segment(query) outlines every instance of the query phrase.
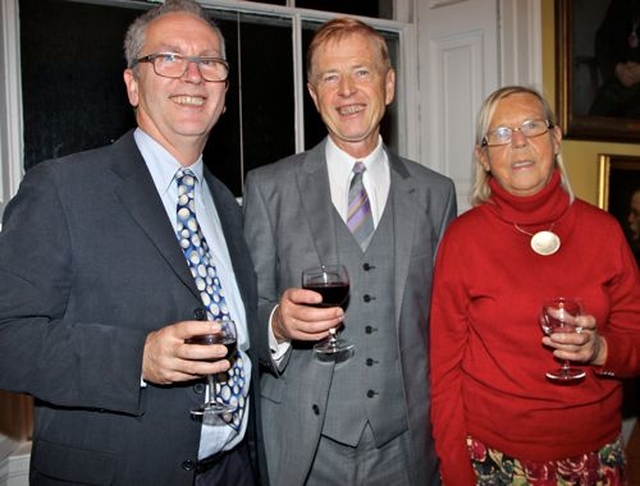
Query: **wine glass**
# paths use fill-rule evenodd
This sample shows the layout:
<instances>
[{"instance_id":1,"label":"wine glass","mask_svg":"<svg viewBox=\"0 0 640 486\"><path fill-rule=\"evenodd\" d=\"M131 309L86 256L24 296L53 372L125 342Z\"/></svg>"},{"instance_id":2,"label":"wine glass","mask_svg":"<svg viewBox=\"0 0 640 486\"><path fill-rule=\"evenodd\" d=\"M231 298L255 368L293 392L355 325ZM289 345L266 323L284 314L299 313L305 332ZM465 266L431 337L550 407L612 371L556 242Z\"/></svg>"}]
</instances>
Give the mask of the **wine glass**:
<instances>
[{"instance_id":1,"label":"wine glass","mask_svg":"<svg viewBox=\"0 0 640 486\"><path fill-rule=\"evenodd\" d=\"M542 309L540 320L542 328L545 334L549 335L553 333L569 333L580 332L581 328L576 325L576 318L583 313L581 301L575 299L563 297L558 297L544 302ZM571 367L569 360L563 360L562 364L560 368L546 373L547 377L552 380L565 381L575 380L584 378L586 374L584 370Z\"/></svg>"},{"instance_id":2,"label":"wine glass","mask_svg":"<svg viewBox=\"0 0 640 486\"><path fill-rule=\"evenodd\" d=\"M329 307L340 306L344 308L349 296L350 283L347 268L343 265L325 265L307 269L302 272L302 287L322 294L322 302L313 306L320 307ZM344 361L353 355L354 345L345 339L338 336L336 328L332 328L328 337L314 345L314 350L319 359L323 360Z\"/></svg>"},{"instance_id":3,"label":"wine glass","mask_svg":"<svg viewBox=\"0 0 640 486\"><path fill-rule=\"evenodd\" d=\"M205 345L221 344L227 346L227 354L222 359L231 359L235 356L237 348L237 332L234 320L222 320L218 321L221 326L220 332L192 336L184 341L188 344ZM214 416L232 412L236 410L237 406L219 401L217 397L217 374L207 374L208 386L208 397L203 405L195 408L190 411L193 416Z\"/></svg>"}]
</instances>

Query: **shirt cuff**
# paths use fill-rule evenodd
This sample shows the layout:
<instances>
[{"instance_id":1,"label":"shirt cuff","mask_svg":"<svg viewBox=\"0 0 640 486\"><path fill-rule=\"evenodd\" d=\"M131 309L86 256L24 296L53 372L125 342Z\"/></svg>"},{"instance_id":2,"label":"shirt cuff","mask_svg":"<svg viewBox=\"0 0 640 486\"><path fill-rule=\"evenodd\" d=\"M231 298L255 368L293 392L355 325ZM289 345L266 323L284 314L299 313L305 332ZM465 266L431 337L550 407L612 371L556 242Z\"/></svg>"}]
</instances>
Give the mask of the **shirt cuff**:
<instances>
[{"instance_id":1,"label":"shirt cuff","mask_svg":"<svg viewBox=\"0 0 640 486\"><path fill-rule=\"evenodd\" d=\"M274 315L279 306L280 305L276 305L272 311L269 318L268 334L270 351L272 360L277 367L279 368L284 358L284 357L291 347L291 343L288 340L281 343L278 342L276 338L274 333L272 324Z\"/></svg>"}]
</instances>

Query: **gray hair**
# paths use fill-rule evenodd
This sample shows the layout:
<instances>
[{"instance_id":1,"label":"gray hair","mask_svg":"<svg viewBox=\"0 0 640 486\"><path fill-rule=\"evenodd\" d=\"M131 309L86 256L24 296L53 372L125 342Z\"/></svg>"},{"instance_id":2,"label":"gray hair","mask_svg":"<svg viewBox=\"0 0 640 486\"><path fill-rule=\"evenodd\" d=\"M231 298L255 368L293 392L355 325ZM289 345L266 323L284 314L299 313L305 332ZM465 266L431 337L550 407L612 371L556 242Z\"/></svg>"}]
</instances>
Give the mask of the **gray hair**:
<instances>
[{"instance_id":1,"label":"gray hair","mask_svg":"<svg viewBox=\"0 0 640 486\"><path fill-rule=\"evenodd\" d=\"M133 68L141 54L142 48L145 42L147 29L150 23L162 16L171 13L186 13L192 15L205 21L219 37L221 42L221 54L223 59L226 59L226 54L225 41L221 31L214 21L208 16L203 8L194 0L167 0L162 4L157 6L149 10L135 20L129 27L125 36L124 45L124 50L128 68Z\"/></svg>"},{"instance_id":2,"label":"gray hair","mask_svg":"<svg viewBox=\"0 0 640 486\"><path fill-rule=\"evenodd\" d=\"M487 146L482 146L483 141L486 136L496 109L500 101L513 94L530 94L537 98L543 109L544 116L549 122L551 127L556 126L556 118L549 103L540 92L535 89L523 86L506 86L495 91L486 98L478 114L476 125L476 150L489 150ZM471 205L476 206L486 202L491 196L489 181L492 177L478 161L476 165L474 184L470 198ZM555 157L555 165L559 170L561 174L562 186L569 195L572 202L575 196L562 160L562 156L559 152Z\"/></svg>"}]
</instances>

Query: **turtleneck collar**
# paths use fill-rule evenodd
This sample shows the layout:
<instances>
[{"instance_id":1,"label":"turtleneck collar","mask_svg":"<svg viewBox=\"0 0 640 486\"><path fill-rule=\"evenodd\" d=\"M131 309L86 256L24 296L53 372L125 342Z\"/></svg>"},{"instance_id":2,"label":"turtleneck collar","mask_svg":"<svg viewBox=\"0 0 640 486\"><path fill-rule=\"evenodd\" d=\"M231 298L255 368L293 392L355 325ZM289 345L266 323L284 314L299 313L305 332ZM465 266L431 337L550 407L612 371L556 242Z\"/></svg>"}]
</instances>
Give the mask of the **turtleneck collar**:
<instances>
[{"instance_id":1,"label":"turtleneck collar","mask_svg":"<svg viewBox=\"0 0 640 486\"><path fill-rule=\"evenodd\" d=\"M500 218L507 222L525 226L546 225L557 222L567 210L570 204L569 194L562 188L560 172L556 169L548 183L542 190L532 196L517 196L508 192L493 178L489 180L492 195L485 206L492 211Z\"/></svg>"}]
</instances>

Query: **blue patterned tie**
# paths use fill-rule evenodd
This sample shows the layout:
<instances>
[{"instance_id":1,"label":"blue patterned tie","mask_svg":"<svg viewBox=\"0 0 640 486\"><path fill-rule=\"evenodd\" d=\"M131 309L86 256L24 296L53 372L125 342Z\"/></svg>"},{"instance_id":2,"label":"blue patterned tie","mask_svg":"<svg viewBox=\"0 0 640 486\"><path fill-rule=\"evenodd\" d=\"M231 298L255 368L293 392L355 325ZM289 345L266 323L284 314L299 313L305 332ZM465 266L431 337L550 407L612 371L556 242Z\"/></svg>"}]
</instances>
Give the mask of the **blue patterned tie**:
<instances>
[{"instance_id":1,"label":"blue patterned tie","mask_svg":"<svg viewBox=\"0 0 640 486\"><path fill-rule=\"evenodd\" d=\"M224 295L215 265L210 256L209 248L196 218L194 196L194 188L197 180L193 172L188 169L180 169L176 174L178 192L177 215L177 235L180 246L184 253L203 303L207 310L207 316L209 320L230 320L229 310ZM217 382L217 399L227 404L237 404L237 409L228 417L223 417L234 429L239 430L248 390L244 372L242 354L238 351L233 362L232 368L227 372L228 378L226 382Z\"/></svg>"},{"instance_id":2,"label":"blue patterned tie","mask_svg":"<svg viewBox=\"0 0 640 486\"><path fill-rule=\"evenodd\" d=\"M374 233L374 227L370 204L368 196L362 180L363 174L366 169L365 165L361 162L355 162L353 169L354 174L350 183L348 209L347 226L358 242L364 252L365 251Z\"/></svg>"}]
</instances>

